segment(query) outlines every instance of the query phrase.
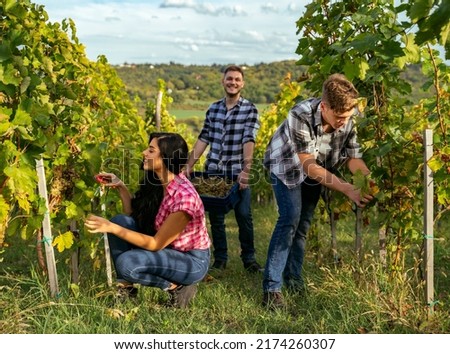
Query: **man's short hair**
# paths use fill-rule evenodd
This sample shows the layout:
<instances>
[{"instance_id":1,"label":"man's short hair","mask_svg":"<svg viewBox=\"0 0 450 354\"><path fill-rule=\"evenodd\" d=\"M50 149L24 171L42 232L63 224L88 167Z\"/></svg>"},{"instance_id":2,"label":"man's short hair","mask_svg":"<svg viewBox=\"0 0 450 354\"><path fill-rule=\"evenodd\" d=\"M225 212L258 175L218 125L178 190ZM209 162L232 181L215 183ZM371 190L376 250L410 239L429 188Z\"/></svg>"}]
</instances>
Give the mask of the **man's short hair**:
<instances>
[{"instance_id":1,"label":"man's short hair","mask_svg":"<svg viewBox=\"0 0 450 354\"><path fill-rule=\"evenodd\" d=\"M357 105L357 99L359 94L354 86L344 75L340 74L333 74L323 83L322 96L322 101L326 104L336 113L342 113L347 112L353 108Z\"/></svg>"},{"instance_id":2,"label":"man's short hair","mask_svg":"<svg viewBox=\"0 0 450 354\"><path fill-rule=\"evenodd\" d=\"M236 71L240 73L244 79L244 72L242 68L240 66L236 65L228 65L224 70L223 75L225 76L227 72L232 71Z\"/></svg>"}]
</instances>

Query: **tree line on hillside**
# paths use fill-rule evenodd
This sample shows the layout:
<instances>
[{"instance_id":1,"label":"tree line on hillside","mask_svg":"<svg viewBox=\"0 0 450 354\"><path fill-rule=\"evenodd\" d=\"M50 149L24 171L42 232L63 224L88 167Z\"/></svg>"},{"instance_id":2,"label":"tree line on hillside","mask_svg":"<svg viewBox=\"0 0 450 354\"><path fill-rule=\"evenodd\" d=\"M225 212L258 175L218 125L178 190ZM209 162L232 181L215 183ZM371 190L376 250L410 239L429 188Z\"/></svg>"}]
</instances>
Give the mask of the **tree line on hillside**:
<instances>
[{"instance_id":1,"label":"tree line on hillside","mask_svg":"<svg viewBox=\"0 0 450 354\"><path fill-rule=\"evenodd\" d=\"M223 90L220 84L221 74L226 65L213 64L209 66L205 65L185 65L173 63L167 64L142 64L115 66L117 72L124 82L131 97L138 97L143 101L151 100L157 95L157 79L163 79L166 83L169 91L174 100L174 104L179 107L196 108L204 108L204 104L198 102L209 102L223 96ZM284 61L276 63L251 65L242 64L246 74L245 79L246 83L245 92L245 97L256 103L273 103L279 91L279 84L288 72L292 72L294 77L302 74L302 68L296 65L294 61Z\"/></svg>"},{"instance_id":2,"label":"tree line on hillside","mask_svg":"<svg viewBox=\"0 0 450 354\"><path fill-rule=\"evenodd\" d=\"M190 109L205 109L211 102L223 97L223 89L220 83L222 72L226 65L213 64L209 65L185 65L172 62L168 64L125 64L114 67L123 82L130 97L138 98L144 106L145 102L154 100L158 89L157 80L163 79L170 94L173 99L173 108ZM245 69L245 79L246 85L243 92L244 97L258 104L275 103L280 90L280 85L285 77L290 72L292 79L303 80L306 71L303 67L298 65L294 59L276 62L251 65L241 64ZM417 65L412 65L404 73L406 80L410 82L413 88L412 100L423 98L425 94L419 90L424 81L424 76Z\"/></svg>"}]
</instances>

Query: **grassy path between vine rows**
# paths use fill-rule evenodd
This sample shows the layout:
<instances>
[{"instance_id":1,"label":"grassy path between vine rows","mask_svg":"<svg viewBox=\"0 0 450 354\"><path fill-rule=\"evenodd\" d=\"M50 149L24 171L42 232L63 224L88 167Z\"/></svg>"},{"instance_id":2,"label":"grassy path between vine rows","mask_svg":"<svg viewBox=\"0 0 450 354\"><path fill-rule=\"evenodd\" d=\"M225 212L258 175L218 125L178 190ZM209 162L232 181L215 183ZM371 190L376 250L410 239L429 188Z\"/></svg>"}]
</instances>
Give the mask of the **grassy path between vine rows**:
<instances>
[{"instance_id":1,"label":"grassy path between vine rows","mask_svg":"<svg viewBox=\"0 0 450 354\"><path fill-rule=\"evenodd\" d=\"M252 333L265 334L274 333L450 333L449 305L450 283L446 275L450 254L449 240L436 241L435 264L436 280L436 297L439 302L432 316L428 317L421 286L416 280L420 275L411 256L412 267L405 264L406 271L396 277L379 265L376 255L376 231L369 226L364 230L365 258L359 265L353 260L352 214L338 224L338 244L341 261L337 266L329 255L329 241L326 224L317 227L319 238L313 253L309 243L304 272L308 288L304 296L286 295L289 306L286 311L270 312L260 306L262 274L251 275L245 272L240 261L236 224L231 211L227 216L230 257L227 269L222 273L215 273L200 284L198 294L192 306L186 310L164 308L165 294L158 289L141 288L137 300L118 304L112 300L111 291L106 285L106 278L103 263L98 271L93 271L93 263L86 252L81 252L81 277L79 286L71 286L67 262L68 254L56 255L61 294L57 300L49 296L46 279L37 265L35 243L17 238L9 240L9 247L1 249L0 257L0 333L122 333L126 334L163 333ZM255 232L258 262L264 263L270 236L276 217L274 205L254 206ZM442 234L449 224L442 224Z\"/></svg>"}]
</instances>

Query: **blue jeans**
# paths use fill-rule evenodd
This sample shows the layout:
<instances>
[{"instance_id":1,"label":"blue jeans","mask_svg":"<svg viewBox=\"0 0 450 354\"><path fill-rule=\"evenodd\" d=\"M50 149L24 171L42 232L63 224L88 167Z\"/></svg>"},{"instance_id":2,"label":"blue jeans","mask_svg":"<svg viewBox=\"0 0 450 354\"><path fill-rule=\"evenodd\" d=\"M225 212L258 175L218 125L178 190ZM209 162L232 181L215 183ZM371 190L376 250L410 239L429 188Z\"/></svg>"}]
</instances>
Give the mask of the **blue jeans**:
<instances>
[{"instance_id":1,"label":"blue jeans","mask_svg":"<svg viewBox=\"0 0 450 354\"><path fill-rule=\"evenodd\" d=\"M255 260L254 236L253 223L251 209L251 195L250 188L239 190L241 199L234 208L235 217L239 228L239 239L241 247L241 258L244 263L248 263ZM227 261L228 257L228 252L225 225L225 213L209 212L209 218L211 226L211 231L214 249L213 252L215 260Z\"/></svg>"},{"instance_id":2,"label":"blue jeans","mask_svg":"<svg viewBox=\"0 0 450 354\"><path fill-rule=\"evenodd\" d=\"M319 200L322 186L317 182L307 178L300 186L290 189L275 176L272 173L270 177L277 203L279 216L272 235L269 246L263 281L263 292L280 292L283 284L289 288L298 289L303 286L303 280L301 274L305 251L306 237L309 230L316 206Z\"/></svg>"},{"instance_id":3,"label":"blue jeans","mask_svg":"<svg viewBox=\"0 0 450 354\"><path fill-rule=\"evenodd\" d=\"M166 290L174 283L178 285L190 285L201 281L207 273L209 265L210 253L209 249L205 250L193 250L186 252L178 251L167 247L158 251L150 251L139 248L127 242L112 234L108 234L108 238L111 256L114 264L118 281L126 281L130 283L137 283L147 286L157 287ZM138 231L135 220L131 217L126 215L117 215L110 220L112 222L130 230Z\"/></svg>"}]
</instances>

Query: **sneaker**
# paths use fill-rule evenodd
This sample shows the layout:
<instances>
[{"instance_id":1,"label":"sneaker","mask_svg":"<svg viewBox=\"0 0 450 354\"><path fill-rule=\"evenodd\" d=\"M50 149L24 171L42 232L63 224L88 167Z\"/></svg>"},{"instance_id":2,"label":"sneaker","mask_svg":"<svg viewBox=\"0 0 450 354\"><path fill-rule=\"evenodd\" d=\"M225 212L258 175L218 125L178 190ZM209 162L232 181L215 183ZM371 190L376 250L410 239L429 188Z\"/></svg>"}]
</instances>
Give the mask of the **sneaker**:
<instances>
[{"instance_id":1,"label":"sneaker","mask_svg":"<svg viewBox=\"0 0 450 354\"><path fill-rule=\"evenodd\" d=\"M264 272L264 268L258 263L255 260L250 262L244 263L244 267L249 273L253 273Z\"/></svg>"},{"instance_id":2,"label":"sneaker","mask_svg":"<svg viewBox=\"0 0 450 354\"><path fill-rule=\"evenodd\" d=\"M123 301L130 299L134 299L136 298L138 293L138 289L131 285L123 285L122 283L118 283L117 286L116 294L115 296L118 300Z\"/></svg>"},{"instance_id":3,"label":"sneaker","mask_svg":"<svg viewBox=\"0 0 450 354\"><path fill-rule=\"evenodd\" d=\"M267 308L271 310L285 309L286 305L283 296L281 292L264 292L263 297L262 305Z\"/></svg>"},{"instance_id":4,"label":"sneaker","mask_svg":"<svg viewBox=\"0 0 450 354\"><path fill-rule=\"evenodd\" d=\"M211 265L210 269L215 269L224 270L226 267L226 263L228 262L221 260L215 260L213 264Z\"/></svg>"},{"instance_id":5,"label":"sneaker","mask_svg":"<svg viewBox=\"0 0 450 354\"><path fill-rule=\"evenodd\" d=\"M174 289L168 291L169 295L169 306L177 308L186 308L195 296L197 292L197 284L192 284L190 285L179 285Z\"/></svg>"}]
</instances>

